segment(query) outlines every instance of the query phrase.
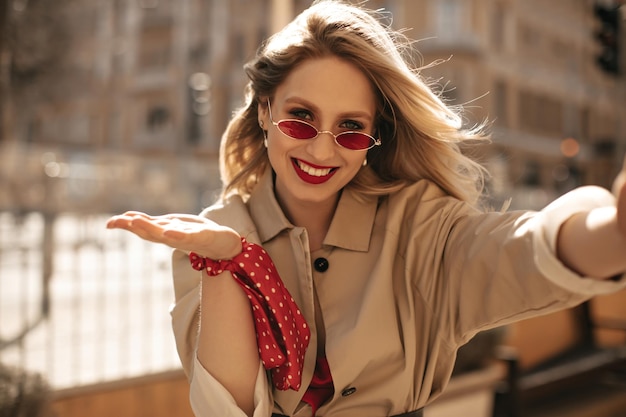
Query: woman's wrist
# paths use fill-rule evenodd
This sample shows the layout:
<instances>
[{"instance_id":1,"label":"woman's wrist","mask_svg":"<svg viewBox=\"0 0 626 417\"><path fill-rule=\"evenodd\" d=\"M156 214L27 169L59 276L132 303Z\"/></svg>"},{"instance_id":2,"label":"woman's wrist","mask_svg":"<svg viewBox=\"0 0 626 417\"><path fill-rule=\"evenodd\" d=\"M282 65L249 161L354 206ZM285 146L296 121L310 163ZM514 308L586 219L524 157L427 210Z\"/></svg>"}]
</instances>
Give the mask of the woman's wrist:
<instances>
[{"instance_id":1,"label":"woman's wrist","mask_svg":"<svg viewBox=\"0 0 626 417\"><path fill-rule=\"evenodd\" d=\"M237 232L229 228L225 228L225 230L221 233L225 233L221 237L223 244L221 247L221 256L216 259L229 260L239 255L242 251L242 239Z\"/></svg>"}]
</instances>

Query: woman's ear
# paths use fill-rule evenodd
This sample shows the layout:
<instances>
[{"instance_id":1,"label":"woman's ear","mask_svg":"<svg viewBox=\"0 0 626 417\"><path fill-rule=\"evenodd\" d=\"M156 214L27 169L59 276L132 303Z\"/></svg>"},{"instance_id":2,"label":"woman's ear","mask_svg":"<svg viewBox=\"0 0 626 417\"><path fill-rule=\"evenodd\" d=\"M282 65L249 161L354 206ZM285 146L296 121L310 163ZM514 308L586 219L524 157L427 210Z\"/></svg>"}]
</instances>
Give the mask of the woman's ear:
<instances>
[{"instance_id":1,"label":"woman's ear","mask_svg":"<svg viewBox=\"0 0 626 417\"><path fill-rule=\"evenodd\" d=\"M269 117L267 101L269 99L266 97L259 97L257 104L257 109L259 125L266 129L269 122Z\"/></svg>"}]
</instances>

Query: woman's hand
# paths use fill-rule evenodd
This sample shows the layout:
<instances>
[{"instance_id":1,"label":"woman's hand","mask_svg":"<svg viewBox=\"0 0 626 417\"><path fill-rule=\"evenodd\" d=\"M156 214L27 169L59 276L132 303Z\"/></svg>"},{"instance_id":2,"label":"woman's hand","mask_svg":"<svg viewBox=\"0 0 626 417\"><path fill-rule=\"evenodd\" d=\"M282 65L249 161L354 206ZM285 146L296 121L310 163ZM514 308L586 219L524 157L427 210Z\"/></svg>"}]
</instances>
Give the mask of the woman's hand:
<instances>
[{"instance_id":1,"label":"woman's hand","mask_svg":"<svg viewBox=\"0 0 626 417\"><path fill-rule=\"evenodd\" d=\"M241 252L241 239L238 233L232 229L218 224L201 216L185 214L170 214L159 216L151 216L140 212L130 211L123 214L111 217L107 223L107 228L128 230L143 239L152 242L165 244L171 247L187 252L194 252L201 256L216 260L233 258Z\"/></svg>"},{"instance_id":2,"label":"woman's hand","mask_svg":"<svg viewBox=\"0 0 626 417\"><path fill-rule=\"evenodd\" d=\"M617 209L617 222L618 228L621 234L626 238L626 157L624 163L620 172L614 181L612 189L613 193L616 197L617 201L616 203Z\"/></svg>"},{"instance_id":3,"label":"woman's hand","mask_svg":"<svg viewBox=\"0 0 626 417\"><path fill-rule=\"evenodd\" d=\"M581 275L603 279L609 278L626 273L626 160L623 168L614 181L612 189L616 199L615 206L611 205L603 207L599 207L587 212L580 212L572 216L561 225L557 241L557 255L564 264Z\"/></svg>"}]
</instances>

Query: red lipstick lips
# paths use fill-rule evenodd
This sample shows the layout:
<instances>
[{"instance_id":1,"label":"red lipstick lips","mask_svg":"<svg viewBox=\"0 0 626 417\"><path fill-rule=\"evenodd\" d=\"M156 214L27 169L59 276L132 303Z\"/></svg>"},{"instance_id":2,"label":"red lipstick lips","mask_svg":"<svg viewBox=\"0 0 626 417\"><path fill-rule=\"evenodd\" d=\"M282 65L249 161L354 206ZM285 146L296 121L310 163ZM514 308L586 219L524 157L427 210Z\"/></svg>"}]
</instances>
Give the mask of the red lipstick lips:
<instances>
[{"instance_id":1,"label":"red lipstick lips","mask_svg":"<svg viewBox=\"0 0 626 417\"><path fill-rule=\"evenodd\" d=\"M292 164L294 167L295 171L299 177L301 179L305 182L311 184L321 184L329 180L334 174L338 170L335 168L318 166L307 162L299 161L292 157ZM328 174L322 175L312 175L301 168L300 164L310 167L315 170L330 170Z\"/></svg>"}]
</instances>

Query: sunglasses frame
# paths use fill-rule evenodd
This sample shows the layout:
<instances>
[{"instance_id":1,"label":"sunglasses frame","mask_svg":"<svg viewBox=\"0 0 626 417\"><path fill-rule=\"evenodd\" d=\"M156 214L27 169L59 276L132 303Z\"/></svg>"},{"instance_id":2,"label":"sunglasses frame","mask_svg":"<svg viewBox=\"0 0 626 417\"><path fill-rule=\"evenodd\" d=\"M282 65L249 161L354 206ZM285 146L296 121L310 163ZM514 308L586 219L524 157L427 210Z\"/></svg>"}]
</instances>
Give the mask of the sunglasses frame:
<instances>
[{"instance_id":1,"label":"sunglasses frame","mask_svg":"<svg viewBox=\"0 0 626 417\"><path fill-rule=\"evenodd\" d=\"M295 140L309 140L317 138L320 134L327 133L333 136L335 143L345 149L357 151L368 150L376 146L380 146L382 144L381 140L363 132L355 131L346 131L335 135L332 131L321 131L312 124L302 120L296 119L282 119L276 122L273 119L273 117L269 97L267 101L270 119L270 122L284 135ZM294 137L286 133L280 128L280 124L285 122L293 122L306 125L312 128L316 132L315 136L308 138L300 138ZM370 139L370 147L355 149L344 146L337 140L341 135L356 134L365 136Z\"/></svg>"}]
</instances>

